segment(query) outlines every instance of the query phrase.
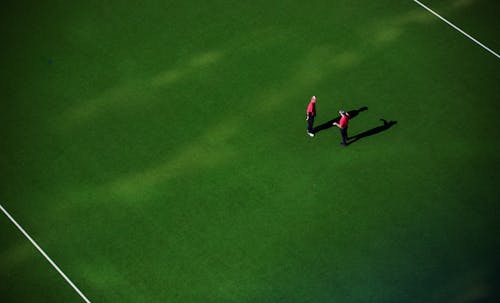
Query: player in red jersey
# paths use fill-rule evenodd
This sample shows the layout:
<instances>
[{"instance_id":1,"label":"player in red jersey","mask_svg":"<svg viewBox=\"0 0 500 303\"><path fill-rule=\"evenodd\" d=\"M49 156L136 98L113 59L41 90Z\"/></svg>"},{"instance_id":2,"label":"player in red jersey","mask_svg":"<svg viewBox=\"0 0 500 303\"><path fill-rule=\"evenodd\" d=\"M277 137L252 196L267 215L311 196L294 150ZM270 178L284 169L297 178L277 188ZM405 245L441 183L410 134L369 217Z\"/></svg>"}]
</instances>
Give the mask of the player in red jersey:
<instances>
[{"instance_id":1,"label":"player in red jersey","mask_svg":"<svg viewBox=\"0 0 500 303\"><path fill-rule=\"evenodd\" d=\"M350 118L350 117L348 113L342 110L338 111L341 115L340 121L337 123L338 122L333 122L333 125L337 126L339 129L342 137L342 141L340 144L344 146L347 146L348 134L347 136L348 122Z\"/></svg>"},{"instance_id":2,"label":"player in red jersey","mask_svg":"<svg viewBox=\"0 0 500 303\"><path fill-rule=\"evenodd\" d=\"M316 116L316 96L312 96L312 97L308 105L306 113L306 120L308 123L308 127L307 132L309 136L313 137L314 135L313 125L315 116Z\"/></svg>"}]
</instances>

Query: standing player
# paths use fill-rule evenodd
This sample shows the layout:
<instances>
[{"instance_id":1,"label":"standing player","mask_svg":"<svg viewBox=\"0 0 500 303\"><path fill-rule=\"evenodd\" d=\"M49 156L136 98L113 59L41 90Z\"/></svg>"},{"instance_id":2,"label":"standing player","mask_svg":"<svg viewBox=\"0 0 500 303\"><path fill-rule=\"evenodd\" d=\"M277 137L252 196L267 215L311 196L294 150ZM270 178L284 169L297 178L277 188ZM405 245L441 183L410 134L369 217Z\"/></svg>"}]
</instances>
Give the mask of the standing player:
<instances>
[{"instance_id":1,"label":"standing player","mask_svg":"<svg viewBox=\"0 0 500 303\"><path fill-rule=\"evenodd\" d=\"M342 141L340 144L344 146L347 146L348 135L347 134L348 125L348 121L350 117L348 113L342 110L341 110L338 112L342 115L341 116L339 123L335 122L333 122L333 125L337 126L339 129L342 137Z\"/></svg>"},{"instance_id":2,"label":"standing player","mask_svg":"<svg viewBox=\"0 0 500 303\"><path fill-rule=\"evenodd\" d=\"M308 127L307 132L310 137L313 137L314 135L313 125L315 116L316 116L316 96L312 96L312 97L307 107L306 116L306 120L308 123Z\"/></svg>"}]
</instances>

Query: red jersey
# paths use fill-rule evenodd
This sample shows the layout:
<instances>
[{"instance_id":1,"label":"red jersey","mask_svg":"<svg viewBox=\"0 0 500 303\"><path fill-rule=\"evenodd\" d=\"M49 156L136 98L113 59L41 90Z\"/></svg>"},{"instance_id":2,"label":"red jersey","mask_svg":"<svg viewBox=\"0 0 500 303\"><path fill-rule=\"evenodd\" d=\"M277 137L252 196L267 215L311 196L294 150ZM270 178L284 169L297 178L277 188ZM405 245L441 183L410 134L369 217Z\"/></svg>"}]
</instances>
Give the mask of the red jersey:
<instances>
[{"instance_id":1,"label":"red jersey","mask_svg":"<svg viewBox=\"0 0 500 303\"><path fill-rule=\"evenodd\" d=\"M347 115L342 115L342 117L340 119L339 124L340 128L347 128L348 126L348 119Z\"/></svg>"},{"instance_id":2,"label":"red jersey","mask_svg":"<svg viewBox=\"0 0 500 303\"><path fill-rule=\"evenodd\" d=\"M310 101L309 105L308 103L307 111L308 115L310 113L312 113L313 116L317 115L316 114L315 101Z\"/></svg>"}]
</instances>

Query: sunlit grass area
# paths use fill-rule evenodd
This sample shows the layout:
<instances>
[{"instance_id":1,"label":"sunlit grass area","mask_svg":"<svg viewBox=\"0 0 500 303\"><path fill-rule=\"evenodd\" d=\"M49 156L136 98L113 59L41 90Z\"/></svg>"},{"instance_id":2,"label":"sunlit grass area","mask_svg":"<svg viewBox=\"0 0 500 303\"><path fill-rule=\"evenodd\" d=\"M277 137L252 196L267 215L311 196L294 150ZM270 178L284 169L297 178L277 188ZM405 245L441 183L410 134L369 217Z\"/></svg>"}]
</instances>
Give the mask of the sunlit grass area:
<instances>
[{"instance_id":1,"label":"sunlit grass area","mask_svg":"<svg viewBox=\"0 0 500 303\"><path fill-rule=\"evenodd\" d=\"M162 2L8 3L2 11L2 80L0 164L2 169L1 202L93 302L493 302L498 296L500 146L496 134L499 124L499 60L412 2L381 1L357 3L343 1L260 1L240 4L229 1L166 3ZM5 217L0 220L0 294L10 302L78 302L78 296ZM500 7L492 0L432 1L427 3L457 24L462 23L498 52L498 20L491 14ZM338 129L325 124L338 117L338 109L353 111L367 106L350 121L349 135L362 138L342 149ZM316 126L324 125L313 139L306 135L305 109L311 95L318 96ZM382 131L382 120L398 122Z\"/></svg>"}]
</instances>

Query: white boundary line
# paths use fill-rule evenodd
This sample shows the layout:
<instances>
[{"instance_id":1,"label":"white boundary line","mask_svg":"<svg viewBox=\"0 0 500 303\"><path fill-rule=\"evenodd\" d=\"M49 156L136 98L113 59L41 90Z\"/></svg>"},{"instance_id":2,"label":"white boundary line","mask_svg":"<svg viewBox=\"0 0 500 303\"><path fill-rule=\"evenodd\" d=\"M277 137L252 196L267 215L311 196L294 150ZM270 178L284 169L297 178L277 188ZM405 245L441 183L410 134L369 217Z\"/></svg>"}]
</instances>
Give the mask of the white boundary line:
<instances>
[{"instance_id":1,"label":"white boundary line","mask_svg":"<svg viewBox=\"0 0 500 303\"><path fill-rule=\"evenodd\" d=\"M416 0L412 0L415 2L431 13L461 33L482 47L500 59L500 55L484 45L480 42L459 28L429 8L420 2Z\"/></svg>"},{"instance_id":2,"label":"white boundary line","mask_svg":"<svg viewBox=\"0 0 500 303\"><path fill-rule=\"evenodd\" d=\"M16 221L3 207L0 203L0 208L3 212L12 222L24 235L35 247L47 260L59 273L70 285L80 296L86 303L91 303L85 296L76 286L62 271L39 246L28 234Z\"/></svg>"}]
</instances>

